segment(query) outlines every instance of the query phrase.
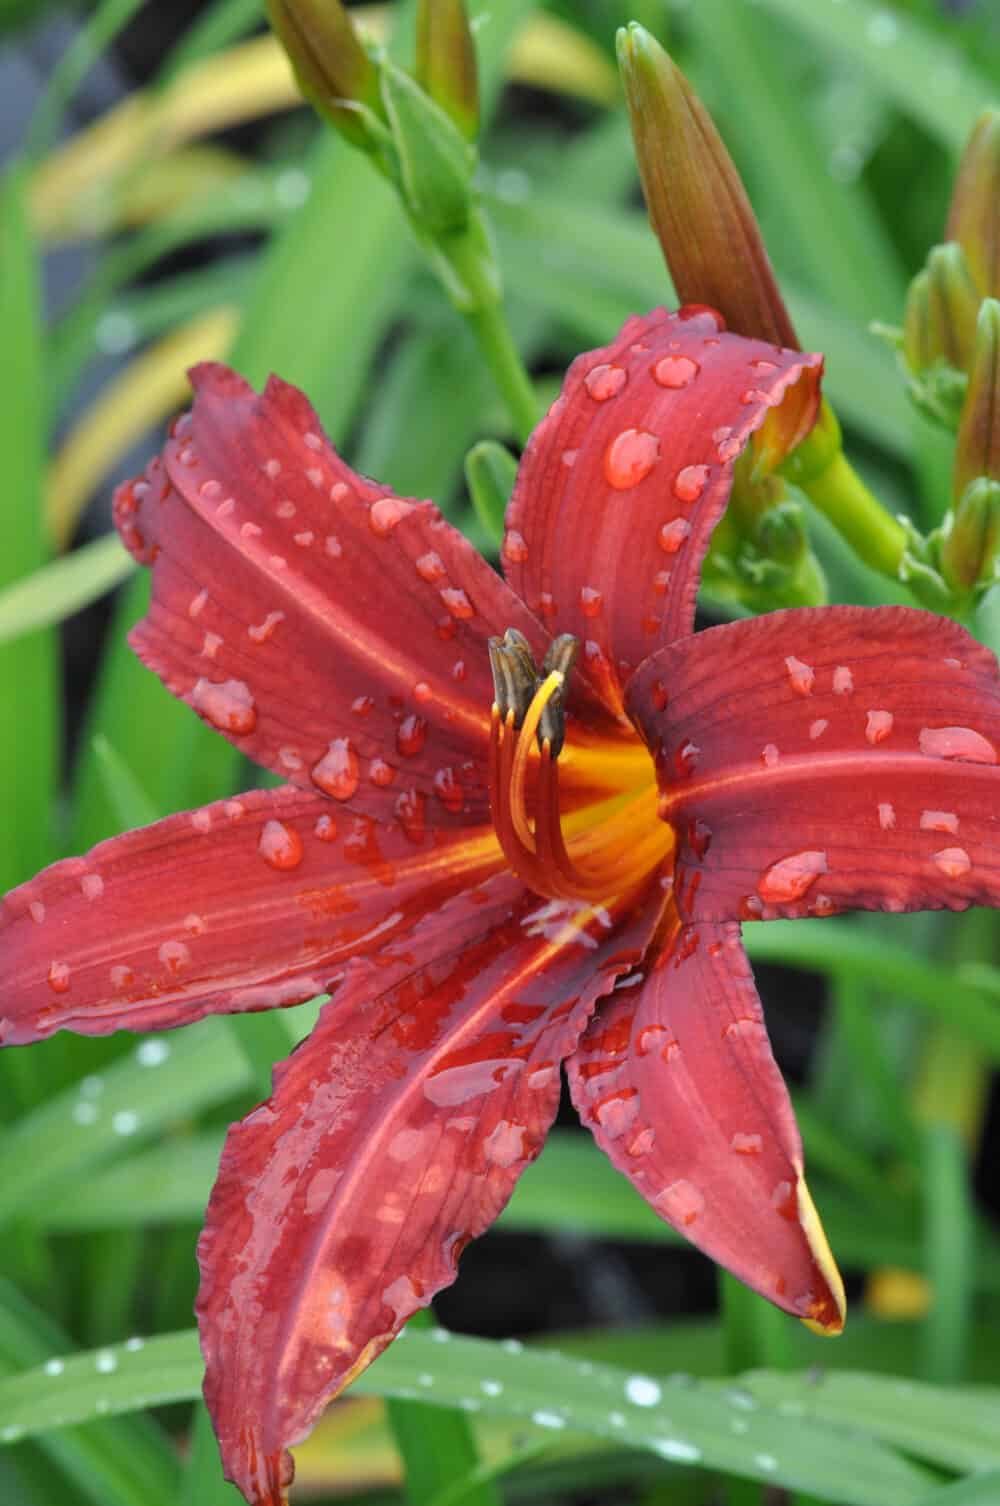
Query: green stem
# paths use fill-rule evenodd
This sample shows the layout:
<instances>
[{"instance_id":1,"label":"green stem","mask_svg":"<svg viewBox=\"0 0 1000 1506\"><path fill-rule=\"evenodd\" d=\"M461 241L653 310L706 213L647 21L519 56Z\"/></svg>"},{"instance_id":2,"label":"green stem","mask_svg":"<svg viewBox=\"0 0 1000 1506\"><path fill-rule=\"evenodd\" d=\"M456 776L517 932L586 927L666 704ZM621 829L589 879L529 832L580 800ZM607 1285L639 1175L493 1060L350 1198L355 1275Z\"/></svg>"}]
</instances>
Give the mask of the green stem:
<instances>
[{"instance_id":1,"label":"green stem","mask_svg":"<svg viewBox=\"0 0 1000 1506\"><path fill-rule=\"evenodd\" d=\"M908 542L906 531L885 509L853 468L844 454L840 451L821 472L799 483L814 506L823 513L865 564L894 580L899 580L899 570Z\"/></svg>"},{"instance_id":2,"label":"green stem","mask_svg":"<svg viewBox=\"0 0 1000 1506\"><path fill-rule=\"evenodd\" d=\"M524 366L504 314L502 304L495 302L468 312L467 317L509 413L519 442L525 443L541 417L539 405L531 379Z\"/></svg>"}]
</instances>

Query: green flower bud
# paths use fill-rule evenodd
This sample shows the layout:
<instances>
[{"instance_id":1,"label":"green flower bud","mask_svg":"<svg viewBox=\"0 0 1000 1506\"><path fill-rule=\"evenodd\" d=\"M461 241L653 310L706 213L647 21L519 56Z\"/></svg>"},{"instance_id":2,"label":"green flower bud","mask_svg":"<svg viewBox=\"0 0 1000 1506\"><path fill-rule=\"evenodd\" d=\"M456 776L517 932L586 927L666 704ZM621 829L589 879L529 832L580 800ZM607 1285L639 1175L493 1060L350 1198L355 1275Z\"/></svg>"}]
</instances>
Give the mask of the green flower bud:
<instances>
[{"instance_id":1,"label":"green flower bud","mask_svg":"<svg viewBox=\"0 0 1000 1506\"><path fill-rule=\"evenodd\" d=\"M942 534L939 547L939 560L941 572L950 587L958 593L967 593L990 586L995 582L997 552L1000 541L1000 482L980 476L967 486L952 513L949 526Z\"/></svg>"},{"instance_id":2,"label":"green flower bud","mask_svg":"<svg viewBox=\"0 0 1000 1506\"><path fill-rule=\"evenodd\" d=\"M991 108L981 115L965 148L954 188L946 229L947 238L960 244L965 254L972 278L981 296L1000 297L1000 111Z\"/></svg>"},{"instance_id":3,"label":"green flower bud","mask_svg":"<svg viewBox=\"0 0 1000 1506\"><path fill-rule=\"evenodd\" d=\"M977 478L984 477L993 482L1000 482L1000 302L990 297L980 307L968 386L957 438L953 490L953 497L959 498Z\"/></svg>"},{"instance_id":4,"label":"green flower bud","mask_svg":"<svg viewBox=\"0 0 1000 1506\"><path fill-rule=\"evenodd\" d=\"M380 70L381 93L393 143L393 166L403 198L418 230L435 237L465 228L473 205L472 180L477 155L441 107L433 101L408 74L386 60Z\"/></svg>"},{"instance_id":5,"label":"green flower bud","mask_svg":"<svg viewBox=\"0 0 1000 1506\"><path fill-rule=\"evenodd\" d=\"M266 0L272 26L287 53L304 96L353 144L368 150L372 149L374 120L381 112L377 71L340 0Z\"/></svg>"},{"instance_id":6,"label":"green flower bud","mask_svg":"<svg viewBox=\"0 0 1000 1506\"><path fill-rule=\"evenodd\" d=\"M479 124L478 82L475 52L464 0L420 0L417 18L417 47L415 76L427 95L439 105L466 139L473 142L477 137Z\"/></svg>"},{"instance_id":7,"label":"green flower bud","mask_svg":"<svg viewBox=\"0 0 1000 1506\"><path fill-rule=\"evenodd\" d=\"M680 302L706 303L719 311L732 331L798 349L794 327L780 294L746 190L711 118L686 79L655 39L636 21L617 33L618 59L628 103L639 168L651 224L659 240Z\"/></svg>"},{"instance_id":8,"label":"green flower bud","mask_svg":"<svg viewBox=\"0 0 1000 1506\"><path fill-rule=\"evenodd\" d=\"M513 490L517 472L517 460L502 444L491 440L485 440L475 445L467 454L464 465L466 481L475 511L492 546L499 549L503 535L504 519L508 503Z\"/></svg>"},{"instance_id":9,"label":"green flower bud","mask_svg":"<svg viewBox=\"0 0 1000 1506\"><path fill-rule=\"evenodd\" d=\"M980 300L961 245L951 242L932 248L924 269L914 278L908 291L904 314L902 351L911 373L921 375L936 365L943 364L959 372L967 370L975 336L976 318Z\"/></svg>"}]
</instances>

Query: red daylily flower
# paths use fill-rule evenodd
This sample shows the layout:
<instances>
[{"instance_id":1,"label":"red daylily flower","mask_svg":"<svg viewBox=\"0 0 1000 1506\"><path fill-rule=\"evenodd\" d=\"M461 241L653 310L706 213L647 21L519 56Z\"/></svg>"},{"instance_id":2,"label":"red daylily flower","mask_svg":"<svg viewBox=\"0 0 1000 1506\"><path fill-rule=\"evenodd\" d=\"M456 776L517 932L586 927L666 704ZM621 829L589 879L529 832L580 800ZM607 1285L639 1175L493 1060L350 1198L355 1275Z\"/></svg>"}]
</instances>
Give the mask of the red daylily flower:
<instances>
[{"instance_id":1,"label":"red daylily flower","mask_svg":"<svg viewBox=\"0 0 1000 1506\"><path fill-rule=\"evenodd\" d=\"M228 1474L252 1502L278 1506L291 1468L286 1449L305 1435L322 1409L454 1275L460 1249L495 1219L553 1120L563 1062L584 1124L660 1215L776 1304L831 1332L843 1324L843 1289L804 1183L801 1144L740 939L740 919L999 902L1000 854L994 837L1000 707L997 661L952 622L904 608L791 610L690 635L700 564L744 446L773 464L810 429L818 404L821 359L727 334L711 311L695 308L630 320L609 348L580 356L525 455L508 517L501 579L429 503L406 502L351 471L331 449L306 398L274 378L261 396L220 365L195 369L196 403L142 479L119 489L115 511L125 544L152 569L152 606L131 642L172 691L286 784L167 819L56 865L8 896L3 907L4 1040L19 1045L67 1028L88 1034L169 1027L212 1013L288 1005L331 990L315 1032L275 1073L272 1097L229 1132L199 1251L206 1390Z\"/></svg>"}]
</instances>

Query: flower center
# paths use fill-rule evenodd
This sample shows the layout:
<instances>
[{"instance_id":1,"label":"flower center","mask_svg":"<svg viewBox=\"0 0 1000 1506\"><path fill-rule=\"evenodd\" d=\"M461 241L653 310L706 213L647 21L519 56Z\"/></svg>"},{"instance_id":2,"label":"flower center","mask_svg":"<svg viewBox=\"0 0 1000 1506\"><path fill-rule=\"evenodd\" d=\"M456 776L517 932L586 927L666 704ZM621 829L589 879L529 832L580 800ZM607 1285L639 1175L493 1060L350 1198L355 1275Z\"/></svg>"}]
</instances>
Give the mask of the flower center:
<instances>
[{"instance_id":1,"label":"flower center","mask_svg":"<svg viewBox=\"0 0 1000 1506\"><path fill-rule=\"evenodd\" d=\"M651 757L637 737L625 743L575 736L574 722L567 723L565 697L579 643L570 635L560 635L549 647L539 671L525 637L512 628L500 639L489 640L495 695L491 718L490 801L496 834L509 865L533 891L551 898L606 902L638 886L662 863L674 844L671 830L657 818L657 791ZM569 775L560 790L560 768Z\"/></svg>"}]
</instances>

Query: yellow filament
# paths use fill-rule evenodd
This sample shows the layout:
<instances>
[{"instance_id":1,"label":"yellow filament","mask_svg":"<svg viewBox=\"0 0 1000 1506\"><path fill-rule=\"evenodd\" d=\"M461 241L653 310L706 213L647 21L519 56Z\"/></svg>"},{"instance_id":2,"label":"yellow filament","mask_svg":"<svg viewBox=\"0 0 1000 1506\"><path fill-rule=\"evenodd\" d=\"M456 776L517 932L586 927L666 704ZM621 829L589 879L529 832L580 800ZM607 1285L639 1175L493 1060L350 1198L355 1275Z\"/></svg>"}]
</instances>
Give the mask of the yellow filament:
<instances>
[{"instance_id":1,"label":"yellow filament","mask_svg":"<svg viewBox=\"0 0 1000 1506\"><path fill-rule=\"evenodd\" d=\"M528 822L525 804L525 785L528 761L544 706L564 684L566 678L562 672L553 670L536 690L521 726L511 774L510 791L511 820L518 838L529 851L535 852L534 837Z\"/></svg>"}]
</instances>

